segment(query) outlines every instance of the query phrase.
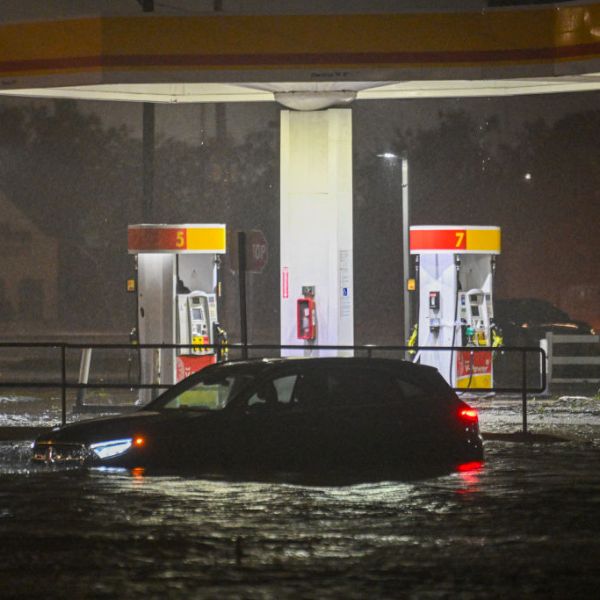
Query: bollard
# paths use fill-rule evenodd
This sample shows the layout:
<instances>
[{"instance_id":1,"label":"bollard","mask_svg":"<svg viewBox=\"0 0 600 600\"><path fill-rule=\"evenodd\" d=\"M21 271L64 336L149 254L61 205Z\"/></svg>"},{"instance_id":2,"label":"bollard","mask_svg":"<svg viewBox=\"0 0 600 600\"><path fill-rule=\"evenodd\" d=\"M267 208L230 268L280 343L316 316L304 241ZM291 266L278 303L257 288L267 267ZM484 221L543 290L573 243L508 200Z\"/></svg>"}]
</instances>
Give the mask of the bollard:
<instances>
[{"instance_id":1,"label":"bollard","mask_svg":"<svg viewBox=\"0 0 600 600\"><path fill-rule=\"evenodd\" d=\"M66 346L64 343L61 347L61 393L61 422L62 426L66 425L66 402L67 388L66 365Z\"/></svg>"},{"instance_id":2,"label":"bollard","mask_svg":"<svg viewBox=\"0 0 600 600\"><path fill-rule=\"evenodd\" d=\"M89 381L89 375L91 363L92 352L92 348L83 348L81 355L78 382L80 384L87 384ZM86 388L82 387L78 389L76 399L76 404L78 408L82 406L86 395Z\"/></svg>"}]
</instances>

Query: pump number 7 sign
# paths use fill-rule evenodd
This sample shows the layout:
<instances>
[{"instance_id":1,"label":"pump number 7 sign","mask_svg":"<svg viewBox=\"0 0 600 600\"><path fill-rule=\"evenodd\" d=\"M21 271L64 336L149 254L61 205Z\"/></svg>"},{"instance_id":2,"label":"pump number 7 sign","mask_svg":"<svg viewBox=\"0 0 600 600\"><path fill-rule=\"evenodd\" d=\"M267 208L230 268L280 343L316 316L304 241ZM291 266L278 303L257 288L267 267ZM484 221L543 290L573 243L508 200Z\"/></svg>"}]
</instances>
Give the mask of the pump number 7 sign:
<instances>
[{"instance_id":1,"label":"pump number 7 sign","mask_svg":"<svg viewBox=\"0 0 600 600\"><path fill-rule=\"evenodd\" d=\"M499 254L501 245L500 228L494 227L461 226L457 227L435 226L413 226L410 231L410 249L412 253L427 252L447 252L454 253L458 251L463 252L486 252Z\"/></svg>"},{"instance_id":2,"label":"pump number 7 sign","mask_svg":"<svg viewBox=\"0 0 600 600\"><path fill-rule=\"evenodd\" d=\"M411 249L428 249L445 250L449 251L458 249L463 250L466 246L466 231L463 229L440 229L436 230L411 230Z\"/></svg>"}]
</instances>

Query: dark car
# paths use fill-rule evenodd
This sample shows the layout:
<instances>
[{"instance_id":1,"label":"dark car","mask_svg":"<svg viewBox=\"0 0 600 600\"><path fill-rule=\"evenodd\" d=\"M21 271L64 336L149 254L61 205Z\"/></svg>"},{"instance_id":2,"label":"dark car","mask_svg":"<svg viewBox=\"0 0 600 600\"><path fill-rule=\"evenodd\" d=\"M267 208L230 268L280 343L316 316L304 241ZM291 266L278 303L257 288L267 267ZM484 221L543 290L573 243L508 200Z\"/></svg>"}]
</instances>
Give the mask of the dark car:
<instances>
[{"instance_id":1,"label":"dark car","mask_svg":"<svg viewBox=\"0 0 600 600\"><path fill-rule=\"evenodd\" d=\"M564 311L547 301L534 298L518 298L494 300L494 321L502 332L504 344L508 346L539 346L539 341L545 337L548 332L564 335L588 335L593 334L593 329L589 324L572 318Z\"/></svg>"},{"instance_id":2,"label":"dark car","mask_svg":"<svg viewBox=\"0 0 600 600\"><path fill-rule=\"evenodd\" d=\"M341 358L269 359L224 363L208 367L177 384L139 411L122 416L85 421L57 428L37 439L33 446L33 461L51 464L66 463L108 467L141 468L152 470L192 470L197 473L222 475L255 474L278 472L341 472L348 469L386 471L396 467L438 463L457 465L482 459L483 452L476 411L460 400L434 368L391 359Z\"/></svg>"}]
</instances>

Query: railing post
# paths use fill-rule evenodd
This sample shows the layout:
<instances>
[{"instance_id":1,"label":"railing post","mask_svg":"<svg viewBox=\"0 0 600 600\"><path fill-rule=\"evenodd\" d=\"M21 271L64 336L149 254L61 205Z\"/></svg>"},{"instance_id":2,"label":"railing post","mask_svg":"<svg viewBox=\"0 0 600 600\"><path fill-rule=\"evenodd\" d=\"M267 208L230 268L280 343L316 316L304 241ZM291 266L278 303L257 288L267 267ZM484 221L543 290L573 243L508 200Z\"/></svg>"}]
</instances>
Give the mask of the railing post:
<instances>
[{"instance_id":1,"label":"railing post","mask_svg":"<svg viewBox=\"0 0 600 600\"><path fill-rule=\"evenodd\" d=\"M543 394L546 395L548 394L548 384L547 379L544 378L544 373L546 373L548 365L546 364L547 360L548 342L547 337L539 340L539 346L541 350L540 357L540 379L545 381L544 390Z\"/></svg>"},{"instance_id":2,"label":"railing post","mask_svg":"<svg viewBox=\"0 0 600 600\"><path fill-rule=\"evenodd\" d=\"M62 343L61 346L61 423L63 426L66 425L66 415L67 411L66 407L67 387L66 362L66 344Z\"/></svg>"},{"instance_id":3,"label":"railing post","mask_svg":"<svg viewBox=\"0 0 600 600\"><path fill-rule=\"evenodd\" d=\"M528 433L527 428L527 359L527 352L525 348L522 351L522 419L523 433L526 434Z\"/></svg>"},{"instance_id":4,"label":"railing post","mask_svg":"<svg viewBox=\"0 0 600 600\"><path fill-rule=\"evenodd\" d=\"M546 396L550 395L548 374L547 371L549 363L548 362L548 339L540 339L540 384L543 389L542 394Z\"/></svg>"}]
</instances>

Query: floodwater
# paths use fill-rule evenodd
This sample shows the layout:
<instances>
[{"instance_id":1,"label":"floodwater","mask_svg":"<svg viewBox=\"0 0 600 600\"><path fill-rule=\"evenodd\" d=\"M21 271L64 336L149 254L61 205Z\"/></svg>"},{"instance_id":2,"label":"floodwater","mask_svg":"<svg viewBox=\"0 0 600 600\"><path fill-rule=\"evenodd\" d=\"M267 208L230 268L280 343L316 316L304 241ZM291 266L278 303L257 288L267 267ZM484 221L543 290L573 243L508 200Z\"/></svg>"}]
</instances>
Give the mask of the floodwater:
<instances>
[{"instance_id":1,"label":"floodwater","mask_svg":"<svg viewBox=\"0 0 600 600\"><path fill-rule=\"evenodd\" d=\"M486 463L471 470L415 480L316 486L280 483L232 482L179 477L151 477L138 473L46 469L29 465L29 442L0 442L0 597L111 598L137 597L154 598L577 598L596 597L600 584L600 400L569 397L531 403L529 423L532 431L564 436L565 441L524 443L488 438L485 444ZM477 401L483 430L495 434L517 431L521 422L519 402L492 399Z\"/></svg>"}]
</instances>

